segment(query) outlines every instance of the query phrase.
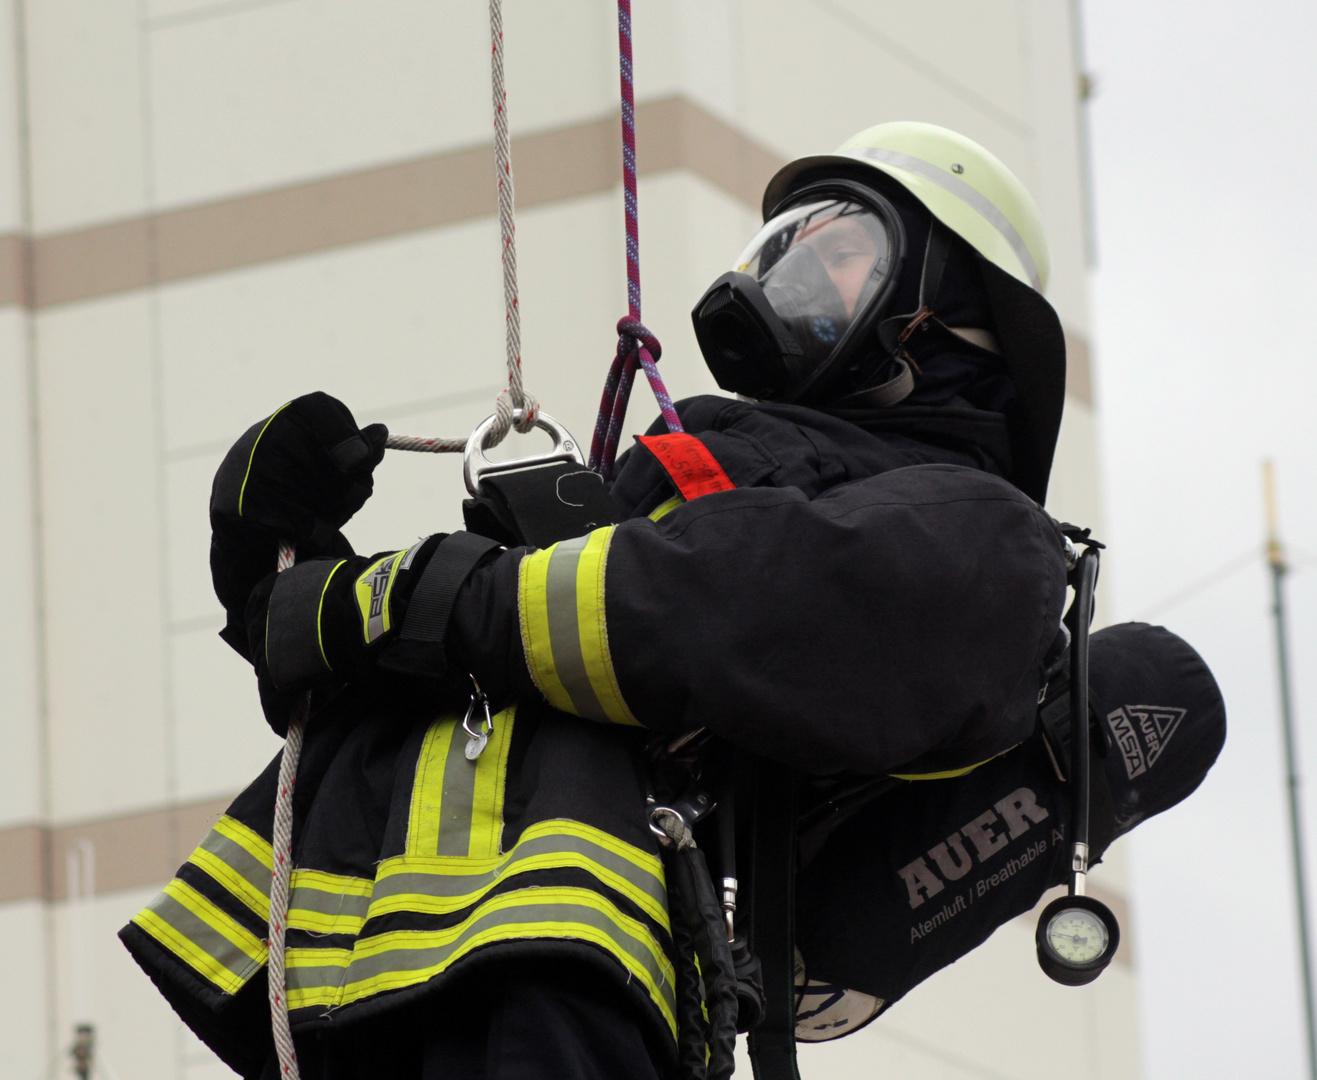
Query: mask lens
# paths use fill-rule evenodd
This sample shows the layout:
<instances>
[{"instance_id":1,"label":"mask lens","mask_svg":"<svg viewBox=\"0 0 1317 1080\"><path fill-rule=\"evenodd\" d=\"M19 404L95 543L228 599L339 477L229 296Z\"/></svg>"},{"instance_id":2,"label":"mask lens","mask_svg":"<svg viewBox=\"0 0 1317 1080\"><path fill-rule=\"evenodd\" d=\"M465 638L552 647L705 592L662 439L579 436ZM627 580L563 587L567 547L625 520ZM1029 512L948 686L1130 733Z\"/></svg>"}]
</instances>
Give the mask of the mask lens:
<instances>
[{"instance_id":1,"label":"mask lens","mask_svg":"<svg viewBox=\"0 0 1317 1080\"><path fill-rule=\"evenodd\" d=\"M893 245L884 221L865 205L849 200L827 199L790 208L769 221L751 241L739 259L737 269L757 280L774 311L793 332L809 359L822 362L891 273Z\"/></svg>"}]
</instances>

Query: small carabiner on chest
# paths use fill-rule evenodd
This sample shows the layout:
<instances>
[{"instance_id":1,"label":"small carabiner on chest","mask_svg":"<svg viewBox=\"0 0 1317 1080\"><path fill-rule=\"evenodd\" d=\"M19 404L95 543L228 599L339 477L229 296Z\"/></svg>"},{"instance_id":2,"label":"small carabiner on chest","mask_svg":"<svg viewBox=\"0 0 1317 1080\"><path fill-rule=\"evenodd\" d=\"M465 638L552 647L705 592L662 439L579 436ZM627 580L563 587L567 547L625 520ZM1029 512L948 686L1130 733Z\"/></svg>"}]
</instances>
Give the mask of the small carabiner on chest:
<instances>
[{"instance_id":1,"label":"small carabiner on chest","mask_svg":"<svg viewBox=\"0 0 1317 1080\"><path fill-rule=\"evenodd\" d=\"M475 762L484 750L494 729L489 703L474 676L470 676L473 686L473 692L462 722L462 727L468 737L464 755L470 761ZM478 716L478 710L484 714Z\"/></svg>"}]
</instances>

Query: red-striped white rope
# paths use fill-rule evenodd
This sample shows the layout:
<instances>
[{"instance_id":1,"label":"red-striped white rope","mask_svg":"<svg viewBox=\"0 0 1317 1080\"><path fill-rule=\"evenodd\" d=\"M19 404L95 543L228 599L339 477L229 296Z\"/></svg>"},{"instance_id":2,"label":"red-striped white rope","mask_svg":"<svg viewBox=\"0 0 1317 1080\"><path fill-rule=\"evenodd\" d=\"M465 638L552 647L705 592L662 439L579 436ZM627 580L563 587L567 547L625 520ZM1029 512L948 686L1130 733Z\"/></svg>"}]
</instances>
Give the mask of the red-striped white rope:
<instances>
[{"instance_id":1,"label":"red-striped white rope","mask_svg":"<svg viewBox=\"0 0 1317 1080\"><path fill-rule=\"evenodd\" d=\"M285 937L290 898L292 859L292 801L310 697L308 693L301 698L290 716L285 743L281 757L272 834L272 877L269 904L268 929L268 990L271 1013L273 1038L283 1080L299 1080L300 1074L290 1028L286 990ZM281 572L295 564L295 551L290 545L280 544L277 569Z\"/></svg>"},{"instance_id":2,"label":"red-striped white rope","mask_svg":"<svg viewBox=\"0 0 1317 1080\"><path fill-rule=\"evenodd\" d=\"M496 420L486 440L486 447L496 446L514 428L522 434L532 431L540 408L537 399L524 389L521 354L519 306L515 236L515 201L504 73L504 53L501 0L490 0L492 100L494 115L495 164L500 228L503 287L505 302L505 338L508 384L495 401ZM389 449L439 453L463 451L468 441L464 438L395 436L385 443Z\"/></svg>"},{"instance_id":3,"label":"red-striped white rope","mask_svg":"<svg viewBox=\"0 0 1317 1080\"><path fill-rule=\"evenodd\" d=\"M490 0L492 97L495 133L495 156L502 251L503 282L506 314L506 348L509 385L496 402L497 421L491 432L488 445L498 445L513 425L523 434L533 429L539 406L535 398L525 392L522 381L519 308L516 261L514 193L507 111L507 98L504 80L504 50L502 20L502 0Z\"/></svg>"},{"instance_id":4,"label":"red-striped white rope","mask_svg":"<svg viewBox=\"0 0 1317 1080\"><path fill-rule=\"evenodd\" d=\"M440 453L464 451L468 439L464 438L425 437L397 435L390 435L386 441L386 448L407 451Z\"/></svg>"},{"instance_id":5,"label":"red-striped white rope","mask_svg":"<svg viewBox=\"0 0 1317 1080\"><path fill-rule=\"evenodd\" d=\"M523 388L515 243L515 204L506 101L501 0L490 0L491 45L496 167L505 304L506 350L508 385L495 400L496 421L485 441L486 448L499 444L513 427L522 434L532 430L539 412L539 402ZM281 758L272 837L273 862L268 931L268 978L273 1034L282 1080L301 1080L290 1029L286 985L285 939L292 867L292 799L309 705L309 694L293 709ZM464 451L469 439L391 435L385 443L388 449L440 453ZM293 565L296 555L291 547L281 544L277 567L281 571Z\"/></svg>"}]
</instances>

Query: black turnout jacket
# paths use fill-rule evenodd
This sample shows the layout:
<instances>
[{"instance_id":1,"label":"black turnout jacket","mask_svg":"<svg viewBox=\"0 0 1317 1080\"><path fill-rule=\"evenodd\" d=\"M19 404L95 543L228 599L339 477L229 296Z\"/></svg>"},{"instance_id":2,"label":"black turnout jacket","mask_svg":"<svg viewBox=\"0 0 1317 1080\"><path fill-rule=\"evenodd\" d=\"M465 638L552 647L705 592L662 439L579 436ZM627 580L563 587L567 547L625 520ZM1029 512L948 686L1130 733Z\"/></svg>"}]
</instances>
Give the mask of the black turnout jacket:
<instances>
[{"instance_id":1,"label":"black turnout jacket","mask_svg":"<svg viewBox=\"0 0 1317 1080\"><path fill-rule=\"evenodd\" d=\"M454 612L456 647L480 682L508 698L542 696L558 708L593 719L671 733L705 727L719 736L808 771L937 772L973 765L1019 742L1033 732L1042 658L1056 635L1066 586L1062 542L1050 517L1001 476L1009 468L1001 417L971 409L908 408L835 416L802 407L750 403L709 396L680 403L683 423L710 451L737 487L682 505L664 468L639 445L623 457L612 492L630 516L621 524L543 553L511 552L474 574ZM594 612L601 633L586 635L578 615ZM566 648L560 632L573 630L582 644Z\"/></svg>"},{"instance_id":2,"label":"black turnout jacket","mask_svg":"<svg viewBox=\"0 0 1317 1080\"><path fill-rule=\"evenodd\" d=\"M288 1003L300 1051L403 1014L486 964L522 956L570 957L595 966L641 1009L657 1041L671 1047L675 1030L672 949L662 861L648 825L646 745L655 735L699 728L816 776L954 773L996 756L1030 738L1046 653L1056 637L1066 588L1062 542L1050 517L1010 483L1009 443L1000 417L968 408L910 408L847 415L701 396L679 404L682 420L737 486L685 503L656 459L640 446L625 454L611 491L626 519L542 550L510 548L481 564L457 595L447 642L454 665L474 674L499 707L488 743L476 759L467 758L460 715L398 692L384 677L324 694L311 717L294 800L294 864L287 950ZM190 1026L240 1073L257 1074L270 1053L264 969L276 761L239 797L165 890L125 928L121 937ZM864 879L828 872L830 890L866 889ZM899 981L923 976L905 961Z\"/></svg>"}]
</instances>

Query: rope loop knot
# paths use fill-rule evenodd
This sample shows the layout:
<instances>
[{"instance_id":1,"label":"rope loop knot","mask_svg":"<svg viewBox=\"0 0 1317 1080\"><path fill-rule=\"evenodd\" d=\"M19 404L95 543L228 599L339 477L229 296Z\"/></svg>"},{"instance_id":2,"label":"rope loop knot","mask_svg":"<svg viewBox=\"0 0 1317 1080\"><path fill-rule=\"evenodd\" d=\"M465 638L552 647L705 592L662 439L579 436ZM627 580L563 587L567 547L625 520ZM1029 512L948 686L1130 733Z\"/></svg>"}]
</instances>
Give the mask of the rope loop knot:
<instances>
[{"instance_id":1,"label":"rope loop knot","mask_svg":"<svg viewBox=\"0 0 1317 1080\"><path fill-rule=\"evenodd\" d=\"M495 401L495 409L496 419L486 440L486 448L499 445L513 428L520 434L527 434L533 430L540 411L540 404L532 394L523 390L518 394L509 387L502 390ZM517 403L518 396L522 402Z\"/></svg>"},{"instance_id":2,"label":"rope loop knot","mask_svg":"<svg viewBox=\"0 0 1317 1080\"><path fill-rule=\"evenodd\" d=\"M617 331L619 336L618 355L627 358L637 354L642 347L649 352L653 361L658 362L662 353L662 347L656 336L635 316L628 314L620 319L617 324Z\"/></svg>"},{"instance_id":3,"label":"rope loop knot","mask_svg":"<svg viewBox=\"0 0 1317 1080\"><path fill-rule=\"evenodd\" d=\"M667 807L655 807L651 813L651 821L661 835L661 843L666 847L681 851L696 847L692 831L680 814Z\"/></svg>"},{"instance_id":4,"label":"rope loop knot","mask_svg":"<svg viewBox=\"0 0 1317 1080\"><path fill-rule=\"evenodd\" d=\"M671 433L684 430L657 368L662 349L657 337L642 323L636 314L630 313L617 321L618 346L605 386L591 447L590 466L607 481L612 478L617 448L636 369L643 370L658 401L665 424Z\"/></svg>"}]
</instances>

